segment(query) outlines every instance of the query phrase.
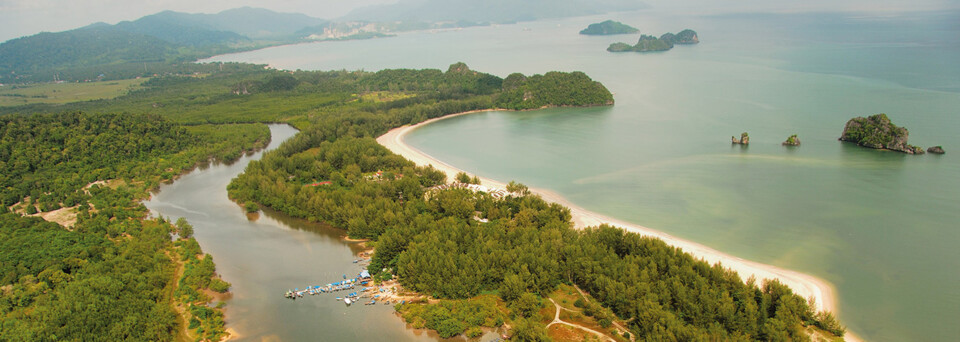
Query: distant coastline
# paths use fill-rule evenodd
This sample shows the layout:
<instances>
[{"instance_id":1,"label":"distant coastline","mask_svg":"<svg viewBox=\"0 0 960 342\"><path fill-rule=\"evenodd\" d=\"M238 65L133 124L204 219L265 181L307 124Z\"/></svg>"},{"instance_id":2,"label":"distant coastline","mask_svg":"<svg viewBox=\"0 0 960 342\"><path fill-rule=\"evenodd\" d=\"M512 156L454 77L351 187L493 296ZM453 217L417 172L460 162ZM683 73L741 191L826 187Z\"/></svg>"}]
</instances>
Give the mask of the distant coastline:
<instances>
[{"instance_id":1,"label":"distant coastline","mask_svg":"<svg viewBox=\"0 0 960 342\"><path fill-rule=\"evenodd\" d=\"M531 192L540 195L544 200L568 207L571 211L573 223L577 229L604 224L620 227L627 231L657 238L711 264L720 263L725 267L736 271L744 281L751 276L755 277L759 283L762 279L777 279L803 298L814 298L816 302L814 307L816 311L824 310L839 315L834 287L826 281L810 275L770 265L747 260L724 253L698 243L677 238L664 232L619 220L590 211L576 205L557 193L544 189L530 188ZM404 141L405 136L415 130L435 122L459 116L483 112L503 111L496 109L463 112L432 119L416 124L395 128L377 138L377 142L399 155L421 166L430 165L447 174L449 179L459 172L466 172L408 145ZM488 178L479 177L482 185L492 188L506 188L506 183ZM844 338L849 341L861 341L853 332L847 331Z\"/></svg>"}]
</instances>

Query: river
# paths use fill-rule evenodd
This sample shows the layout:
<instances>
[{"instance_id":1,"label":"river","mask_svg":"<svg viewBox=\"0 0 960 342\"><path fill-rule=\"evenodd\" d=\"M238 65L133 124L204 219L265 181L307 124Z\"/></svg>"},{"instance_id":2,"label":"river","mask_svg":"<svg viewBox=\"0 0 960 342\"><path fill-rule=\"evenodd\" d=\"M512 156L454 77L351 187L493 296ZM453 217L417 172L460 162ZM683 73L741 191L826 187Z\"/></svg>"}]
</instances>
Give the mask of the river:
<instances>
[{"instance_id":1,"label":"river","mask_svg":"<svg viewBox=\"0 0 960 342\"><path fill-rule=\"evenodd\" d=\"M145 204L152 214L174 219L184 216L195 228L195 237L205 252L213 256L219 274L232 284L232 298L228 300L225 313L227 326L239 340L288 341L328 340L381 341L436 341L435 337L425 332L407 329L404 322L394 314L393 305L354 305L349 307L331 295L306 296L295 301L283 298L285 290L340 281L344 275L355 276L362 268L352 262L362 246L344 240L346 231L294 218L264 208L257 219L250 219L242 207L228 199L226 187L252 160L258 160L265 151L276 148L279 144L296 134L297 130L287 125L270 125L271 142L266 149L243 157L233 164L213 163L199 168L168 184L162 185Z\"/></svg>"},{"instance_id":2,"label":"river","mask_svg":"<svg viewBox=\"0 0 960 342\"><path fill-rule=\"evenodd\" d=\"M450 164L491 179L519 181L535 187L553 190L586 209L692 240L736 256L812 274L836 285L841 321L866 340L890 341L913 340L948 341L960 336L960 256L958 223L960 219L960 159L954 157L960 147L960 24L959 12L692 15L648 11L446 31L401 34L396 38L294 45L217 57L211 60L265 63L285 69L320 69L445 68L460 60L472 68L504 77L513 72L540 73L552 70L582 70L615 93L616 105L608 108L560 109L520 113L482 113L441 121L409 134L407 143ZM836 141L849 118L883 112L910 131L910 143L924 146L943 145L948 154L915 156L860 148ZM588 24L612 18L654 35L689 28L699 31L701 43L654 54L611 54L604 49L615 41L636 42L637 36L586 37L576 33ZM750 147L731 146L728 138L746 131L751 135ZM779 144L792 134L798 134L804 145L792 149Z\"/></svg>"}]
</instances>

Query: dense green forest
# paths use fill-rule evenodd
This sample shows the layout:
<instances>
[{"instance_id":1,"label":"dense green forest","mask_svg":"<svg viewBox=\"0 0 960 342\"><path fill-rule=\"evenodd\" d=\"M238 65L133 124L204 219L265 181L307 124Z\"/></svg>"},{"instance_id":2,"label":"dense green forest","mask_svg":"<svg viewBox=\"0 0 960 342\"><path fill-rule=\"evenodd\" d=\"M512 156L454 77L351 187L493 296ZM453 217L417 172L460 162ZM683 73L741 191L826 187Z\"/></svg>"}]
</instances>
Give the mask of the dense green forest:
<instances>
[{"instance_id":1,"label":"dense green forest","mask_svg":"<svg viewBox=\"0 0 960 342\"><path fill-rule=\"evenodd\" d=\"M563 283L576 284L590 293L620 318L629 322L632 333L647 340L699 340L708 339L763 340L806 340L805 326L814 325L841 335L844 329L828 314L814 313L807 302L777 282L745 283L734 273L719 266L712 266L655 239L645 238L607 226L580 231L573 229L569 210L531 195L498 200L489 195L461 189L431 190L433 186L446 182L445 176L432 168L417 167L374 142L374 138L390 128L464 110L505 103L516 108L512 91L524 87L523 93L545 94L551 86L568 82L588 88L595 86L581 73L544 75L526 78L516 73L501 82L502 93L496 94L493 79L456 64L446 71L387 70L360 78L357 84L365 89L389 89L395 91L434 89L433 95L370 104L358 102L337 111L317 111L300 124L302 132L249 166L228 188L231 197L242 202L254 201L297 217L326 222L345 229L351 238L372 238L376 251L369 270L387 270L376 275L381 279L395 277L407 288L438 298L451 299L431 307L402 309L405 319L417 325L437 330L444 336L475 332L481 326L497 326L500 319L511 321L515 336L543 337L543 327L535 317L539 298ZM496 293L509 309L509 316L490 308L491 302L470 302L470 298L487 293ZM317 187L304 186L317 181L331 181L331 186Z\"/></svg>"},{"instance_id":2,"label":"dense green forest","mask_svg":"<svg viewBox=\"0 0 960 342\"><path fill-rule=\"evenodd\" d=\"M812 312L808 303L777 283L745 283L730 271L700 261L661 242L605 226L578 232L572 228L569 210L531 195L502 199L461 189L433 190L447 178L432 168L418 167L378 145L373 138L395 127L468 110L499 108L525 109L545 106L610 104L613 98L605 88L582 73L513 74L505 79L474 71L459 62L445 70L385 70L377 72L283 72L255 66L229 64L202 77L161 76L144 83L144 88L113 100L4 109L2 147L5 203L22 212L76 205L77 221L70 230L37 218L3 213L0 274L3 278L0 335L13 340L106 339L171 340L186 326L196 339L217 339L222 333L222 312L204 305L202 289L225 290L230 284L216 278L212 258L199 250L188 223L143 219L145 211L137 201L160 180L171 178L208 157L235 158L243 147L263 146L267 128L254 122L290 122L302 131L249 167L229 185L229 196L241 202L258 203L295 216L340 226L352 237L370 238L377 251L370 266L380 280L395 277L407 288L445 300L436 304L414 304L401 308L405 318L446 335L477 334L478 328L509 324L518 340L547 338L537 312L543 296L561 284L575 284L589 292L613 314L628 322L632 334L647 340L735 339L742 340L804 340L803 325L813 325L842 335L843 328L831 316ZM89 182L109 179L123 180L85 188ZM331 186L309 187L304 184L330 180Z\"/></svg>"},{"instance_id":3,"label":"dense green forest","mask_svg":"<svg viewBox=\"0 0 960 342\"><path fill-rule=\"evenodd\" d=\"M612 95L601 83L593 81L585 74L581 72L564 73L558 72L549 72L543 75L535 75L528 77L518 73L511 74L503 80L503 93L498 96L495 103L499 108L514 109L537 109L549 106L575 106L612 105L614 100Z\"/></svg>"},{"instance_id":4,"label":"dense green forest","mask_svg":"<svg viewBox=\"0 0 960 342\"><path fill-rule=\"evenodd\" d=\"M378 72L287 72L265 69L261 66L235 64L194 66L207 72L201 77L161 76L144 83L141 89L115 99L56 105L41 104L1 109L0 121L0 186L2 190L0 268L3 296L0 305L0 337L5 340L181 340L180 331L187 328L187 339L217 340L224 333L222 311L204 305L209 298L200 290L226 291L230 284L216 277L212 256L203 254L188 223L146 218L146 211L139 201L161 181L170 180L210 157L226 161L238 158L244 150L265 146L269 132L260 122L288 122L302 128L314 126L280 149L282 153L295 151L303 161L311 160L313 148L298 148L321 143L326 150L316 169L305 168L296 161L276 167L299 171L289 184L316 179L336 179L331 194L345 197L332 199L362 203L399 192L412 199L423 195L426 187L442 183L444 175L432 169L418 168L369 139L392 127L467 110L492 108L502 89L502 78L472 70L460 62L446 70L386 70ZM358 224L375 218L362 216L346 205L324 215L342 217L341 227L356 222L352 235L378 237L380 225ZM77 217L74 223L61 225L21 215L48 212L61 207ZM354 185L384 164L399 170L382 176L391 182L366 182L364 193L353 192ZM295 204L258 199L263 203L294 212Z\"/></svg>"},{"instance_id":5,"label":"dense green forest","mask_svg":"<svg viewBox=\"0 0 960 342\"><path fill-rule=\"evenodd\" d=\"M265 147L267 131L263 125L205 126L184 127L155 115L127 114L86 114L73 112L69 113L24 116L16 115L0 116L0 187L3 191L0 203L8 207L29 197L21 206L35 206L40 212L86 204L90 197L84 189L85 185L100 180L124 179L145 181L148 187L169 179L201 160L212 157L224 160L239 158L242 146Z\"/></svg>"},{"instance_id":6,"label":"dense green forest","mask_svg":"<svg viewBox=\"0 0 960 342\"><path fill-rule=\"evenodd\" d=\"M169 179L212 157L225 161L237 159L243 150L266 146L270 133L263 124L181 126L156 115L128 114L91 114L71 113L0 116L0 186L3 195L0 216L0 339L12 341L80 340L173 340L187 325L191 330L187 337L217 341L224 333L222 311L205 306L209 299L200 289L226 291L230 285L215 277L213 259L204 256L183 223L177 227L162 219L145 219L147 211L139 201L161 181ZM23 215L62 208L75 216L75 223L62 225ZM182 320L177 312L187 312Z\"/></svg>"},{"instance_id":7,"label":"dense green forest","mask_svg":"<svg viewBox=\"0 0 960 342\"><path fill-rule=\"evenodd\" d=\"M583 35L605 35L628 34L637 33L639 30L631 26L612 20L607 20L602 22L591 24L586 28L578 32Z\"/></svg>"}]
</instances>

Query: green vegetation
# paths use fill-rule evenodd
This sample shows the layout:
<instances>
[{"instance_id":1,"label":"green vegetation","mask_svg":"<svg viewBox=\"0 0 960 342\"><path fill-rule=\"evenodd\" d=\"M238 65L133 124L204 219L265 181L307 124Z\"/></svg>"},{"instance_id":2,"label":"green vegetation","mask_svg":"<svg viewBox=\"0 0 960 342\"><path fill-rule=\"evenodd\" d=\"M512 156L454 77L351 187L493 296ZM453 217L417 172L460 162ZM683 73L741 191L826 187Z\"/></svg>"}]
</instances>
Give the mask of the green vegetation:
<instances>
[{"instance_id":1,"label":"green vegetation","mask_svg":"<svg viewBox=\"0 0 960 342\"><path fill-rule=\"evenodd\" d=\"M0 234L0 336L9 341L62 340L173 340L182 327L178 322L178 307L198 325L197 338L217 339L224 334L221 310L205 307L208 299L201 290L226 290L230 285L213 277L213 259L196 259L202 253L192 236L192 226L183 220L175 226L162 219L146 219L147 211L139 201L148 195L148 190L212 157L239 157L242 150L264 145L269 133L264 125L179 126L159 116L138 114L91 114L69 112L56 114L8 115L0 117ZM8 207L30 213L69 206L77 219L69 230L58 224L8 211ZM170 239L177 232L181 239L175 243Z\"/></svg>"},{"instance_id":2,"label":"green vegetation","mask_svg":"<svg viewBox=\"0 0 960 342\"><path fill-rule=\"evenodd\" d=\"M63 113L57 114L22 116L14 115L0 116L0 189L3 189L0 204L10 206L29 196L29 200L23 204L36 204L44 211L87 204L91 197L84 186L99 180L122 179L143 181L145 188L149 188L190 168L198 162L214 157L232 161L240 156L242 149L266 145L268 130L262 125L198 126L187 129L155 115L129 114L125 115L101 114Z\"/></svg>"},{"instance_id":3,"label":"green vegetation","mask_svg":"<svg viewBox=\"0 0 960 342\"><path fill-rule=\"evenodd\" d=\"M0 83L30 83L56 81L114 80L177 73L197 59L220 54L300 41L293 33L301 28L322 23L323 20L296 14L282 14L260 9L242 8L214 14L190 14L167 11L112 25L101 23L63 32L47 32L11 40L0 44Z\"/></svg>"},{"instance_id":4,"label":"green vegetation","mask_svg":"<svg viewBox=\"0 0 960 342\"><path fill-rule=\"evenodd\" d=\"M636 33L640 30L625 24L611 20L607 20L600 23L591 24L586 28L578 32L583 35L605 35L628 34Z\"/></svg>"},{"instance_id":5,"label":"green vegetation","mask_svg":"<svg viewBox=\"0 0 960 342\"><path fill-rule=\"evenodd\" d=\"M881 113L866 117L857 117L850 120L846 123L840 140L843 141L853 142L861 146L878 149L887 149L912 154L922 154L926 152L920 147L907 144L909 133L906 128L896 126L885 114Z\"/></svg>"},{"instance_id":6,"label":"green vegetation","mask_svg":"<svg viewBox=\"0 0 960 342\"><path fill-rule=\"evenodd\" d=\"M560 72L549 72L543 75L535 75L528 77L518 73L511 74L503 80L503 91L495 100L496 106L500 108L519 110L536 109L552 106L579 106L612 105L614 101L612 95L601 83L594 81L588 76L581 72L564 73Z\"/></svg>"},{"instance_id":7,"label":"green vegetation","mask_svg":"<svg viewBox=\"0 0 960 342\"><path fill-rule=\"evenodd\" d=\"M231 197L240 202L254 201L291 215L342 227L352 238L370 238L376 250L369 269L382 270L409 289L443 300L418 309L414 303L399 308L409 323L437 330L445 337L466 332L481 322L496 321L503 310L467 310L467 300L488 293L498 293L504 302L514 337L538 339L548 336L538 316L543 297L563 283L576 284L592 294L606 309L591 308L591 313L610 312L596 321L603 326L617 319L629 322L630 333L646 340L669 339L673 340L805 338L801 326L815 324L818 319L805 300L778 283L746 284L733 272L718 266L712 266L659 241L605 226L579 231L573 229L569 210L533 195L509 196L502 200L464 189L426 190L447 181L443 174L431 168L417 167L376 143L373 138L394 127L464 110L492 107L520 87L529 97L562 82L565 74L577 84L593 84L583 73L553 73L528 79L516 73L501 81L473 71L458 63L443 72L435 70L387 70L358 78L356 85L368 90L418 92L419 96L388 102L351 101L334 111L316 110L298 125L303 131L249 166L228 188ZM315 180L331 180L331 186L304 187ZM364 177L375 171L404 177ZM475 313L477 317L462 316L450 307ZM524 194L524 187L514 182L510 187ZM484 224L473 217L486 219Z\"/></svg>"},{"instance_id":8,"label":"green vegetation","mask_svg":"<svg viewBox=\"0 0 960 342\"><path fill-rule=\"evenodd\" d=\"M670 33L666 33L658 39L668 42L672 44L694 44L699 43L699 39L697 34L694 30L686 29L681 31L676 34Z\"/></svg>"},{"instance_id":9,"label":"green vegetation","mask_svg":"<svg viewBox=\"0 0 960 342\"><path fill-rule=\"evenodd\" d=\"M0 272L3 276L3 294L0 299L0 335L11 341L121 339L146 340L171 340L176 330L176 313L170 306L171 299L166 290L175 270L173 262L163 253L170 245L170 226L162 223L108 215L102 212L85 214L72 233L56 224L11 213L0 214ZM126 194L112 192L98 193L100 199L131 200Z\"/></svg>"},{"instance_id":10,"label":"green vegetation","mask_svg":"<svg viewBox=\"0 0 960 342\"><path fill-rule=\"evenodd\" d=\"M455 180L460 183L469 184L479 184L481 183L479 177L475 176L474 177L470 177L469 175L464 172L460 172L455 176Z\"/></svg>"},{"instance_id":11,"label":"green vegetation","mask_svg":"<svg viewBox=\"0 0 960 342\"><path fill-rule=\"evenodd\" d=\"M801 144L797 134L794 134L790 136L782 143L782 145L791 146L798 146Z\"/></svg>"},{"instance_id":12,"label":"green vegetation","mask_svg":"<svg viewBox=\"0 0 960 342\"><path fill-rule=\"evenodd\" d=\"M117 97L138 89L141 84L148 79L129 79L125 80L94 82L70 83L53 83L22 85L12 85L0 87L0 106L16 106L28 104L41 103L61 104L66 103L102 99L109 99Z\"/></svg>"},{"instance_id":13,"label":"green vegetation","mask_svg":"<svg viewBox=\"0 0 960 342\"><path fill-rule=\"evenodd\" d=\"M645 340L803 339L803 324L843 331L832 316L813 313L806 301L778 283L746 284L732 271L709 265L659 241L605 226L579 231L573 229L569 209L528 194L525 186L513 182L510 190L523 195L501 199L463 189L428 190L447 181L443 172L417 166L385 149L373 139L391 128L463 111L501 107L521 109L560 105L601 105L613 101L607 90L581 73L550 73L528 77L516 73L504 79L471 70L459 62L446 70L385 70L378 72L281 72L243 65L227 65L205 77L158 77L144 83L142 89L112 100L60 105L39 105L2 109L6 112L34 114L1 116L0 156L4 205L22 202L17 209L35 211L77 204L78 220L72 231L47 222L10 213L0 214L0 273L4 294L0 301L1 334L21 340L75 340L98 339L169 340L182 328L177 312L196 338L216 340L223 336L222 312L207 306L209 292L226 291L231 285L216 277L212 258L201 251L187 222L144 219L146 212L137 201L161 180L170 179L211 156L240 157L242 149L265 144L265 126L257 124L209 124L276 121L291 122L302 132L248 166L228 187L229 195L240 203L258 203L295 216L344 228L352 238L370 238L376 251L369 267L378 279L397 277L406 288L441 299L438 304L408 304L399 308L407 320L447 335L478 334L478 328L509 323L517 339L544 340L548 338L542 317L544 298L564 283L575 284L592 294L603 307L586 306L601 327L625 320L632 335ZM411 94L391 101L365 101L363 94L380 92ZM108 186L85 184L112 179L125 180ZM303 186L321 180L330 180L330 186ZM377 170L388 176L368 177ZM82 114L123 112L139 114Z\"/></svg>"},{"instance_id":14,"label":"green vegetation","mask_svg":"<svg viewBox=\"0 0 960 342\"><path fill-rule=\"evenodd\" d=\"M610 52L645 52L666 51L672 49L675 44L697 44L699 40L696 32L692 30L686 29L676 34L670 33L666 33L659 38L648 35L642 35L636 44L631 46L630 44L620 42L611 44L606 50Z\"/></svg>"},{"instance_id":15,"label":"green vegetation","mask_svg":"<svg viewBox=\"0 0 960 342\"><path fill-rule=\"evenodd\" d=\"M425 305L414 303L399 305L396 308L406 322L416 329L424 328L436 330L441 338L448 338L465 333L469 337L479 337L482 333L481 327L492 328L503 326L507 316L501 311L497 296L485 295L467 300L442 300L435 304Z\"/></svg>"},{"instance_id":16,"label":"green vegetation","mask_svg":"<svg viewBox=\"0 0 960 342\"><path fill-rule=\"evenodd\" d=\"M666 51L672 49L674 45L669 41L664 40L648 35L641 35L641 36L636 45L631 46L625 43L614 43L609 46L607 50L611 52L643 52Z\"/></svg>"}]
</instances>

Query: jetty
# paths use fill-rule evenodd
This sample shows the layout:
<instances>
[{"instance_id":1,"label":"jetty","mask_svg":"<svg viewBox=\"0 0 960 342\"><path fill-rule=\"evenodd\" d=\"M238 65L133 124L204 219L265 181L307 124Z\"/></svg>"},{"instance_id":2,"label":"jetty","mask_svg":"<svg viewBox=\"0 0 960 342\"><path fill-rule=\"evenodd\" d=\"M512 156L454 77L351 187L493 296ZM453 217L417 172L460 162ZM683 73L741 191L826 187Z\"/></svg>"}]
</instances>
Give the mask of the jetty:
<instances>
[{"instance_id":1,"label":"jetty","mask_svg":"<svg viewBox=\"0 0 960 342\"><path fill-rule=\"evenodd\" d=\"M341 297L335 297L338 301L342 300L348 305L353 302L357 302L361 295L367 292L371 292L377 289L372 287L365 287L371 280L371 276L367 270L362 270L358 275L352 278L347 278L347 276L343 275L344 280L323 285L308 285L303 290L296 288L285 292L284 297L290 299L294 300L302 298L306 295L313 296L357 289L359 287L363 287L358 291L353 292ZM379 289L381 293L385 290Z\"/></svg>"}]
</instances>

